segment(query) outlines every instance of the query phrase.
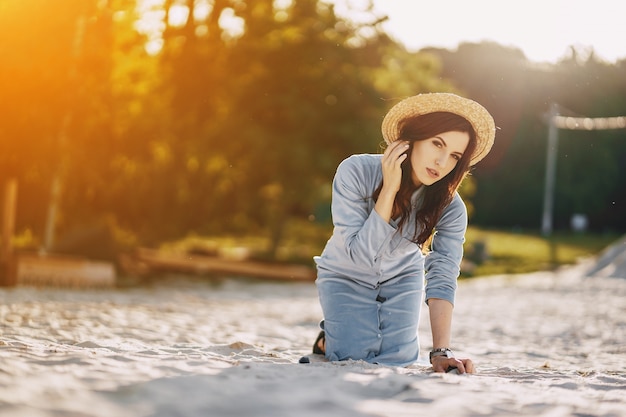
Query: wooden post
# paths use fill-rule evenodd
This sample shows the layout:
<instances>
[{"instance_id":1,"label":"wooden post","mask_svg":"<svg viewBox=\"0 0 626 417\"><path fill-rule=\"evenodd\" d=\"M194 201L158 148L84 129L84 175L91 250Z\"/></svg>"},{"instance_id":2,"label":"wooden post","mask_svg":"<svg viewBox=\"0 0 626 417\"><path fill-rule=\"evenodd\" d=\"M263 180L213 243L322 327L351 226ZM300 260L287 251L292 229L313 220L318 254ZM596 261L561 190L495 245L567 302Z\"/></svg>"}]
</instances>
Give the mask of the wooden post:
<instances>
[{"instance_id":1,"label":"wooden post","mask_svg":"<svg viewBox=\"0 0 626 417\"><path fill-rule=\"evenodd\" d=\"M0 243L0 285L8 286L9 285L15 285L16 276L15 275L15 262L13 254L13 249L12 240L15 228L15 220L17 193L17 179L10 179L6 181L4 189L2 224L2 239Z\"/></svg>"},{"instance_id":2,"label":"wooden post","mask_svg":"<svg viewBox=\"0 0 626 417\"><path fill-rule=\"evenodd\" d=\"M53 177L51 187L51 195L46 220L43 247L44 251L48 252L52 250L54 245L56 223L58 208L61 201L61 194L67 163L67 136L73 115L73 109L69 107L62 121L58 137L58 144L59 164ZM86 17L81 15L76 20L72 51L73 51L68 73L69 82L77 81L78 75L78 71L76 62L80 55L84 37L86 21Z\"/></svg>"}]
</instances>

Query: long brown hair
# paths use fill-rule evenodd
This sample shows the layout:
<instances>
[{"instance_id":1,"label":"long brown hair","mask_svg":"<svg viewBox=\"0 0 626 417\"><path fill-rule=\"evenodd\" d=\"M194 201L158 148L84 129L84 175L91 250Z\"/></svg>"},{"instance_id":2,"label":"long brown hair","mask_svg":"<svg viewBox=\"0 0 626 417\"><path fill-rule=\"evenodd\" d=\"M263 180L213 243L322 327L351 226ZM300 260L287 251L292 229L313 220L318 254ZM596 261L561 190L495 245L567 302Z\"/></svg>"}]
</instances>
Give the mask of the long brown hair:
<instances>
[{"instance_id":1,"label":"long brown hair","mask_svg":"<svg viewBox=\"0 0 626 417\"><path fill-rule=\"evenodd\" d=\"M435 112L406 119L401 122L399 140L409 141L409 149L406 153L411 154L415 142L432 138L442 133L452 131L468 133L470 139L467 148L453 170L447 175L430 186L425 186L422 204L416 213L415 220L415 230L412 241L421 246L430 238L443 211L452 201L454 194L469 171L471 157L476 147L476 135L472 126L464 117L448 112ZM409 218L412 210L411 198L416 188L412 179L412 171L411 158L409 157L402 163L402 178L400 188L395 198L393 212L395 217L400 215L399 228L401 230ZM376 201L382 189L382 181L375 191L373 196Z\"/></svg>"}]
</instances>

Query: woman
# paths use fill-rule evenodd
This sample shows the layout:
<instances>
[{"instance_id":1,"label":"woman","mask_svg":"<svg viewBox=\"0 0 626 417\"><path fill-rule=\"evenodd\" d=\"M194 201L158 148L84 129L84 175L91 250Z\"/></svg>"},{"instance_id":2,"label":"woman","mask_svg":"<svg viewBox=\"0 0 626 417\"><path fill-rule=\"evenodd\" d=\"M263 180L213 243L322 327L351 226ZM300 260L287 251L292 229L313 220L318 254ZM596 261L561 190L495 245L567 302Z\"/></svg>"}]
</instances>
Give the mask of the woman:
<instances>
[{"instance_id":1,"label":"woman","mask_svg":"<svg viewBox=\"0 0 626 417\"><path fill-rule=\"evenodd\" d=\"M352 359L393 366L406 366L416 362L419 353L418 325L425 278L425 301L429 308L433 343L430 359L436 373L457 368L459 373L474 373L471 359L456 359L450 350L452 312L467 223L466 209L457 189L470 168L487 155L494 141L495 127L492 116L477 102L448 93L430 93L410 97L393 106L383 120L382 131L387 147L383 155L352 155L339 165L333 183L332 210L334 230L322 254L315 258L318 274L316 282L324 318L320 324L322 329L313 347L314 353L322 353L331 361Z\"/></svg>"}]
</instances>

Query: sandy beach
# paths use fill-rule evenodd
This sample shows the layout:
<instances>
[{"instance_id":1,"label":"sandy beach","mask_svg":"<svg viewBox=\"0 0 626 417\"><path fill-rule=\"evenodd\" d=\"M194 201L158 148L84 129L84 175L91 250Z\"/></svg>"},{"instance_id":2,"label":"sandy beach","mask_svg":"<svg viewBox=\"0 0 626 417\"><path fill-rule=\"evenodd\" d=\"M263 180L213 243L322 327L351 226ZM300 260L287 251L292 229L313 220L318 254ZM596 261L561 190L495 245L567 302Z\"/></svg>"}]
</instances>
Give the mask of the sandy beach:
<instances>
[{"instance_id":1,"label":"sandy beach","mask_svg":"<svg viewBox=\"0 0 626 417\"><path fill-rule=\"evenodd\" d=\"M357 362L329 363L310 353L321 315L314 283L285 283L234 278L212 281L170 276L146 286L122 289L0 288L0 415L16 417L61 416L65 417L110 416L415 416L626 416L626 278L588 276L589 262L554 272L478 278L460 281L452 340L458 356L473 357L478 369L475 375L433 374L425 358L431 345L426 308L420 331L422 352L419 363L407 368L393 368ZM301 356L308 355L312 363L298 364Z\"/></svg>"}]
</instances>

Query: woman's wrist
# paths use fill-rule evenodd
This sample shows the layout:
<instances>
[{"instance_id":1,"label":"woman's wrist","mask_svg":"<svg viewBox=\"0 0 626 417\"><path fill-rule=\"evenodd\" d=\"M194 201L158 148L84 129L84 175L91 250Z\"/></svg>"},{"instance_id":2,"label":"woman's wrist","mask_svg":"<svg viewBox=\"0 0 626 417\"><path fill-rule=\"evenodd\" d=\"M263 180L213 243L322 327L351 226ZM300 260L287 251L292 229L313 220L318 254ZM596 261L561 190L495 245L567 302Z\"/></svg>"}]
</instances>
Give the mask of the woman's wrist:
<instances>
[{"instance_id":1,"label":"woman's wrist","mask_svg":"<svg viewBox=\"0 0 626 417\"><path fill-rule=\"evenodd\" d=\"M375 209L380 216L387 222L391 219L395 197L396 193L394 192L385 191L384 186L375 205Z\"/></svg>"},{"instance_id":2,"label":"woman's wrist","mask_svg":"<svg viewBox=\"0 0 626 417\"><path fill-rule=\"evenodd\" d=\"M434 362L432 361L438 358L444 358L446 359L455 357L454 354L451 349L445 347L443 348L434 348L434 349L430 351L429 358L431 364Z\"/></svg>"}]
</instances>

